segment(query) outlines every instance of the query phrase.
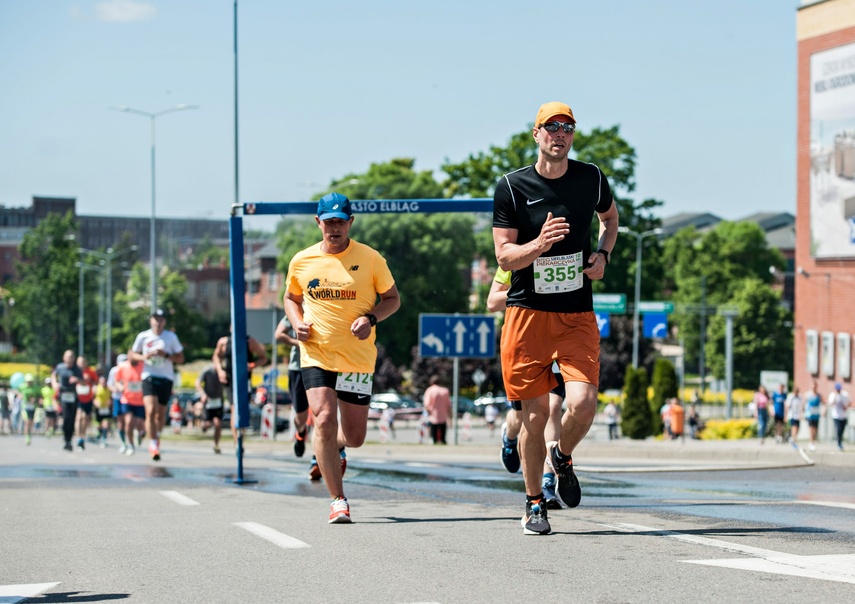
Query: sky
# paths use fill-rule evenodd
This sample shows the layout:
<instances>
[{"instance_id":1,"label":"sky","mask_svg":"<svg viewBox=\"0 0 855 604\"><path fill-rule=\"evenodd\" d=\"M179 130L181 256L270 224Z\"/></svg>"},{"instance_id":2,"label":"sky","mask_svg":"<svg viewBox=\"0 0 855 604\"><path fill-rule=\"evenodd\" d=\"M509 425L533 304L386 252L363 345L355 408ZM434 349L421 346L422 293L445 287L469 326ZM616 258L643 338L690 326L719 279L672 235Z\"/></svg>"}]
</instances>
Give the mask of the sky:
<instances>
[{"instance_id":1,"label":"sky","mask_svg":"<svg viewBox=\"0 0 855 604\"><path fill-rule=\"evenodd\" d=\"M795 213L796 153L796 0L646 0L546 0L536 3L507 0L381 0L306 2L238 0L239 202L306 201L337 179L398 157L415 158L415 169L436 171L445 160L459 162L530 127L540 103L557 100L571 105L581 131L616 125L637 154L635 202L651 198L664 202L657 212L662 219L683 212L711 212L732 221L762 210ZM30 206L32 196L75 197L78 215L151 216L151 119L114 109L123 106L154 114L184 104L199 107L156 117L156 214L165 217L226 219L235 200L234 0L0 0L0 204L9 207ZM257 217L251 228L274 228L272 217Z\"/></svg>"}]
</instances>

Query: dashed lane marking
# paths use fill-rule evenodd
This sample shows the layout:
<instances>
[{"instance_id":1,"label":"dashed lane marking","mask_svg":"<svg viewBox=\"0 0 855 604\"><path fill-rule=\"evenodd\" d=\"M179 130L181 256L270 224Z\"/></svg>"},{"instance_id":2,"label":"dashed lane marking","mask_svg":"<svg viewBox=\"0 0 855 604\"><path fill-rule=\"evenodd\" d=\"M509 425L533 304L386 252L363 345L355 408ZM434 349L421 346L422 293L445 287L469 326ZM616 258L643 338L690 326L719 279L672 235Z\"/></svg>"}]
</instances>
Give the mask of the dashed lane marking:
<instances>
[{"instance_id":1,"label":"dashed lane marking","mask_svg":"<svg viewBox=\"0 0 855 604\"><path fill-rule=\"evenodd\" d=\"M288 549L305 548L311 547L309 545L297 539L284 534L266 526L253 522L240 522L233 525L244 529L282 548Z\"/></svg>"},{"instance_id":2,"label":"dashed lane marking","mask_svg":"<svg viewBox=\"0 0 855 604\"><path fill-rule=\"evenodd\" d=\"M169 499L180 505L187 506L191 506L200 505L200 503L176 491L160 491L160 494Z\"/></svg>"},{"instance_id":3,"label":"dashed lane marking","mask_svg":"<svg viewBox=\"0 0 855 604\"><path fill-rule=\"evenodd\" d=\"M0 604L13 604L34 596L36 596L58 585L58 581L51 583L30 584L10 585L0 585Z\"/></svg>"},{"instance_id":4,"label":"dashed lane marking","mask_svg":"<svg viewBox=\"0 0 855 604\"><path fill-rule=\"evenodd\" d=\"M821 555L803 556L784 553L705 537L658 529L632 524L617 523L600 525L613 529L633 533L643 532L666 537L689 543L722 549L730 552L744 554L750 558L706 560L683 560L687 563L795 576L847 583L855 583L855 554Z\"/></svg>"}]
</instances>

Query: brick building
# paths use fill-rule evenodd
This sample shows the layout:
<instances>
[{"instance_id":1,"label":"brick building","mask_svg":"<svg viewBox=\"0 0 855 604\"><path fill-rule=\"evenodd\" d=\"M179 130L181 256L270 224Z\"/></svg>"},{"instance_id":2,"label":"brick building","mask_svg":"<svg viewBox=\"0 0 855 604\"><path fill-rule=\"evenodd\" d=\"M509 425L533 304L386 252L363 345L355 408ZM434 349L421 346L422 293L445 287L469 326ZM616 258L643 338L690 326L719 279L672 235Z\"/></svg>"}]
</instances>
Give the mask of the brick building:
<instances>
[{"instance_id":1,"label":"brick building","mask_svg":"<svg viewBox=\"0 0 855 604\"><path fill-rule=\"evenodd\" d=\"M797 12L798 109L797 118L797 206L795 276L796 307L794 333L794 382L805 390L815 378L822 394L827 395L838 381L852 391L852 339L855 332L855 0L822 0L802 3Z\"/></svg>"}]
</instances>

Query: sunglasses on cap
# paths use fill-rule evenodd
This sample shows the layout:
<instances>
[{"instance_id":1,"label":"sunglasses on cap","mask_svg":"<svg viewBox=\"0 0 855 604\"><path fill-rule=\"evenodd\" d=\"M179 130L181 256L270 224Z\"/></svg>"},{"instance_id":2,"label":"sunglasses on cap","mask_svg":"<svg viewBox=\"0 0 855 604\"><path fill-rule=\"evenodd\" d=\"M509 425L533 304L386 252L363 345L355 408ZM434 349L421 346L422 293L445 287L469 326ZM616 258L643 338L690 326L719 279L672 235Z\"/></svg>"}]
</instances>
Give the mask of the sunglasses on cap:
<instances>
[{"instance_id":1,"label":"sunglasses on cap","mask_svg":"<svg viewBox=\"0 0 855 604\"><path fill-rule=\"evenodd\" d=\"M545 130L552 133L557 132L561 127L565 133L573 133L576 128L575 124L567 122L561 122L553 121L541 125Z\"/></svg>"}]
</instances>

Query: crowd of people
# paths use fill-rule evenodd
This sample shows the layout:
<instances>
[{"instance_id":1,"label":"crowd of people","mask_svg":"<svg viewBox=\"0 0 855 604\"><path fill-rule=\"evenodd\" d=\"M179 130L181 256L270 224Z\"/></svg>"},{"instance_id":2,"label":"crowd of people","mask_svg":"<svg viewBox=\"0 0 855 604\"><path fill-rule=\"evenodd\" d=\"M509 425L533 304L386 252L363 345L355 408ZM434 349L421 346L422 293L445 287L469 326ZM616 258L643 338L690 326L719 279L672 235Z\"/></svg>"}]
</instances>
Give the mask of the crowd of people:
<instances>
[{"instance_id":1,"label":"crowd of people","mask_svg":"<svg viewBox=\"0 0 855 604\"><path fill-rule=\"evenodd\" d=\"M773 435L776 443L789 443L793 448L798 448L798 436L803 423L807 424L809 436L808 450L815 451L821 417L828 416L834 423L834 437L837 448L842 451L849 411L855 408L849 394L838 381L832 390L824 400L816 380L812 380L811 389L803 393L796 384L791 392L787 392L786 385L782 384L770 396L766 387L761 384L755 392L750 407L751 413L757 424L757 436L763 444L768 436Z\"/></svg>"},{"instance_id":2,"label":"crowd of people","mask_svg":"<svg viewBox=\"0 0 855 604\"><path fill-rule=\"evenodd\" d=\"M511 407L501 428L501 460L510 472L522 471L526 495L520 524L526 536L552 533L548 511L579 506L583 492L574 471L573 452L590 430L598 410L600 335L593 307L592 282L604 278L617 240L619 217L608 180L598 166L569 158L577 122L570 106L553 101L540 106L530 134L538 152L536 162L503 175L494 188L492 227L495 255L499 266L488 301L488 310L505 312L501 341L502 379ZM288 265L283 303L286 316L276 329L275 340L292 347L288 368L294 412L294 456L304 456L312 427L309 478L323 483L330 497L328 522L334 525L353 522L343 483L348 450L364 443L376 361L376 326L401 308L401 296L383 255L350 237L354 219L350 199L337 192L320 198L315 218L321 241L294 254ZM65 449L84 448L94 409L101 444L114 421L123 453L131 456L146 438L152 461L161 460L160 436L169 412L176 366L185 360L177 334L165 329L166 314L155 309L149 325L106 376L100 377L69 349L42 387L29 376L16 394L29 444L36 407L43 406L46 420L61 415ZM801 419L808 421L813 449L822 400L815 388L801 397L797 388L788 395L783 388L770 397L761 386L753 400L762 440L772 418L776 440L783 442L787 423L794 443ZM212 361L196 382L205 421L213 425L214 452L219 453L224 410L232 389L232 335L219 339ZM424 397L431 441L444 445L451 404L448 388L434 375ZM670 399L661 411L666 437L681 438L686 422L694 437L700 425L693 405L687 413L679 401ZM838 384L825 403L836 424L840 448L850 396ZM268 363L264 347L249 336L246 343L249 368ZM612 403L603 411L611 440L618 437L619 409ZM232 424L232 435L239 448L237 430ZM498 418L494 414L486 420L492 427ZM592 232L595 217L600 228Z\"/></svg>"}]
</instances>

